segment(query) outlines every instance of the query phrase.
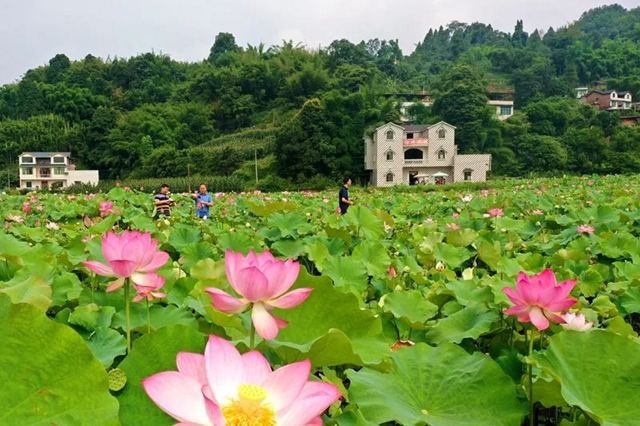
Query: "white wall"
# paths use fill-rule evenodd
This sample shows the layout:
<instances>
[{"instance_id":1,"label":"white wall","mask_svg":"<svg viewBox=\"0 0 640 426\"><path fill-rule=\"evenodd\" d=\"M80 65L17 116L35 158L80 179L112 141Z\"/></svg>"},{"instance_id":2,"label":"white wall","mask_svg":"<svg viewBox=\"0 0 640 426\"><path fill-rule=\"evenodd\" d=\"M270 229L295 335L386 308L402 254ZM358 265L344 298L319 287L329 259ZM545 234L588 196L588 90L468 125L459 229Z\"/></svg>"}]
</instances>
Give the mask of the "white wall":
<instances>
[{"instance_id":1,"label":"white wall","mask_svg":"<svg viewBox=\"0 0 640 426\"><path fill-rule=\"evenodd\" d=\"M67 177L67 186L71 186L76 182L88 183L89 184L94 184L94 185L99 183L99 174L97 170L69 170Z\"/></svg>"}]
</instances>

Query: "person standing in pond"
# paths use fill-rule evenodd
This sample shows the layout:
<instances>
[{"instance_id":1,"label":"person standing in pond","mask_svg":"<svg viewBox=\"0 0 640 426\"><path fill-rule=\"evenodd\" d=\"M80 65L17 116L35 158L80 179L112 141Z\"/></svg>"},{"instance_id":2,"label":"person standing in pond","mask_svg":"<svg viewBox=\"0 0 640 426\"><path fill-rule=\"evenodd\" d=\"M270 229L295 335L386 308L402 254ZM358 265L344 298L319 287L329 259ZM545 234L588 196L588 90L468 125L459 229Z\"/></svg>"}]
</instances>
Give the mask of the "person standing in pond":
<instances>
[{"instance_id":1,"label":"person standing in pond","mask_svg":"<svg viewBox=\"0 0 640 426\"><path fill-rule=\"evenodd\" d=\"M196 205L196 215L200 218L206 220L209 216L209 210L213 205L213 200L211 196L207 192L207 188L205 184L201 184L199 187L199 191L191 195L195 201Z\"/></svg>"},{"instance_id":2,"label":"person standing in pond","mask_svg":"<svg viewBox=\"0 0 640 426\"><path fill-rule=\"evenodd\" d=\"M352 183L351 178L345 178L343 181L343 185L339 191L339 207L341 215L343 215L347 212L349 205L353 205L353 201L349 200L349 195L348 190Z\"/></svg>"},{"instance_id":3,"label":"person standing in pond","mask_svg":"<svg viewBox=\"0 0 640 426\"><path fill-rule=\"evenodd\" d=\"M155 197L156 217L160 217L162 215L167 216L171 216L171 207L175 204L174 200L170 198L170 188L168 184L163 184L159 193Z\"/></svg>"}]
</instances>

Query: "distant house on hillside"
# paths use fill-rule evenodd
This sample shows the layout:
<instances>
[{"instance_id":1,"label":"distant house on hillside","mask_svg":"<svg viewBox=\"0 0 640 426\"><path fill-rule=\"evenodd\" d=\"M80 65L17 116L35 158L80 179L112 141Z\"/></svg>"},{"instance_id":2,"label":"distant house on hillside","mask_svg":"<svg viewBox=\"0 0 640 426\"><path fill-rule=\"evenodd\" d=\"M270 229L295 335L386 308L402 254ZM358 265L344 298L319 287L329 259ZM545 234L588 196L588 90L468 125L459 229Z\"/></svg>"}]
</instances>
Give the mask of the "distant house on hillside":
<instances>
[{"instance_id":1,"label":"distant house on hillside","mask_svg":"<svg viewBox=\"0 0 640 426\"><path fill-rule=\"evenodd\" d=\"M489 92L489 98L488 105L495 107L495 116L500 120L505 120L514 114L514 90L509 88L503 88L495 86L486 87Z\"/></svg>"},{"instance_id":2,"label":"distant house on hillside","mask_svg":"<svg viewBox=\"0 0 640 426\"><path fill-rule=\"evenodd\" d=\"M398 125L390 122L378 128L371 134L364 134L365 169L371 172L370 183L375 186L393 186L399 184L436 183L446 183L464 181L472 181L477 182L486 181L487 172L491 170L491 156L487 154L459 155L454 141L456 127L444 122L431 125Z\"/></svg>"},{"instance_id":3,"label":"distant house on hillside","mask_svg":"<svg viewBox=\"0 0 640 426\"><path fill-rule=\"evenodd\" d=\"M25 152L19 155L20 177L20 188L25 189L33 189L51 187L66 187L75 184L84 183L97 184L99 181L99 174L97 170L76 170L74 165L71 160L69 152Z\"/></svg>"},{"instance_id":4,"label":"distant house on hillside","mask_svg":"<svg viewBox=\"0 0 640 426\"><path fill-rule=\"evenodd\" d=\"M592 91L581 97L580 101L594 106L600 110L606 110L610 111L631 109L632 103L632 96L630 92L626 91L618 92L614 90L607 90L605 91Z\"/></svg>"},{"instance_id":5,"label":"distant house on hillside","mask_svg":"<svg viewBox=\"0 0 640 426\"><path fill-rule=\"evenodd\" d=\"M510 117L514 114L514 89L494 86L488 86L487 89L489 96L488 105L495 107L495 117L500 120L504 120ZM413 122L414 118L410 116L409 111L410 107L418 103L430 108L434 102L429 91L422 91L417 93L407 93L387 94L383 95L388 97L392 96L406 99L400 104L401 121L405 123Z\"/></svg>"}]
</instances>

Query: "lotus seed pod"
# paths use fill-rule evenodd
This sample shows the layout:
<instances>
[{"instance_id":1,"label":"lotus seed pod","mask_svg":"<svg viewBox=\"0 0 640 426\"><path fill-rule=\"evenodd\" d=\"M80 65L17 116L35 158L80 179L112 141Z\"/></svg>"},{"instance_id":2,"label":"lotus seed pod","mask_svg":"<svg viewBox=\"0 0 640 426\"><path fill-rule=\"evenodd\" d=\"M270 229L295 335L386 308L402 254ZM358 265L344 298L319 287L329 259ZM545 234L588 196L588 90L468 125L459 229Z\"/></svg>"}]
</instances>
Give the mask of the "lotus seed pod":
<instances>
[{"instance_id":1,"label":"lotus seed pod","mask_svg":"<svg viewBox=\"0 0 640 426\"><path fill-rule=\"evenodd\" d=\"M123 389L127 381L127 377L124 371L117 368L112 370L108 372L109 384L109 389L112 391L119 391Z\"/></svg>"}]
</instances>

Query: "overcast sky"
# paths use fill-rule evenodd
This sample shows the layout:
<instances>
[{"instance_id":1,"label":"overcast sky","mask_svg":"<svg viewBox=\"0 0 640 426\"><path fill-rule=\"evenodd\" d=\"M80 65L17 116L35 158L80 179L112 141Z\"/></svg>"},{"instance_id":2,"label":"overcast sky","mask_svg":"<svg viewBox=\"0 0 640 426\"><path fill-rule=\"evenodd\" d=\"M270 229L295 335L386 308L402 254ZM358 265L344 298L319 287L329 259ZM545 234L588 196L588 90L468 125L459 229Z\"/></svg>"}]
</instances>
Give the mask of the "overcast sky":
<instances>
[{"instance_id":1,"label":"overcast sky","mask_svg":"<svg viewBox=\"0 0 640 426\"><path fill-rule=\"evenodd\" d=\"M562 26L579 18L583 11L606 4L618 3L628 9L640 6L640 0L414 0L75 0L0 0L0 85L15 81L29 69L45 64L58 53L64 53L73 60L81 59L89 53L101 57L127 57L150 51L167 53L176 60L195 61L206 58L217 33L225 32L233 33L239 45L264 43L268 46L287 40L303 43L310 47L326 46L334 40L345 38L353 42L374 38L385 39L398 39L405 54L409 54L430 28L436 28L455 20L468 23L479 21L506 32L512 32L517 19L523 19L526 31Z\"/></svg>"}]
</instances>

